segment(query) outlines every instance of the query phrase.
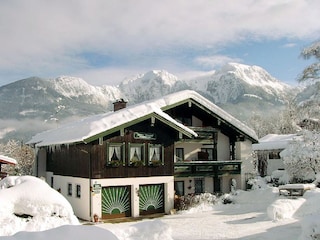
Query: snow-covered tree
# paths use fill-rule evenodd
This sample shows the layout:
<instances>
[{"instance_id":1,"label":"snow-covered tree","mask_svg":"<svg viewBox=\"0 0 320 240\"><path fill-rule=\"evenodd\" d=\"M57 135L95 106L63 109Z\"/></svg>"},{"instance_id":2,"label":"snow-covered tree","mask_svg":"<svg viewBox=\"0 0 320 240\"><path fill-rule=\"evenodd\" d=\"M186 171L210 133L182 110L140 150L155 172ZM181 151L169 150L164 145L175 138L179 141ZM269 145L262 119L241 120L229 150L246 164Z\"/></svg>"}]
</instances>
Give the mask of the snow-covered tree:
<instances>
[{"instance_id":1,"label":"snow-covered tree","mask_svg":"<svg viewBox=\"0 0 320 240\"><path fill-rule=\"evenodd\" d=\"M306 81L310 80L312 81L320 78L320 40L313 43L309 46L303 49L300 55L306 59L309 59L313 57L316 58L317 62L314 63L305 68L301 75L299 76L298 80L301 81Z\"/></svg>"},{"instance_id":2,"label":"snow-covered tree","mask_svg":"<svg viewBox=\"0 0 320 240\"><path fill-rule=\"evenodd\" d=\"M287 171L292 178L294 182L297 182L305 180L314 180L316 175L320 172L320 132L316 131L312 131L304 130L301 135L291 142L289 144L285 150L281 152L280 156L283 158L286 171Z\"/></svg>"},{"instance_id":3,"label":"snow-covered tree","mask_svg":"<svg viewBox=\"0 0 320 240\"><path fill-rule=\"evenodd\" d=\"M17 141L13 140L9 140L6 144L0 144L0 153L3 155L13 158L17 161L17 165L4 165L3 168L10 175L32 175L33 164L34 158L34 152L32 148Z\"/></svg>"}]
</instances>

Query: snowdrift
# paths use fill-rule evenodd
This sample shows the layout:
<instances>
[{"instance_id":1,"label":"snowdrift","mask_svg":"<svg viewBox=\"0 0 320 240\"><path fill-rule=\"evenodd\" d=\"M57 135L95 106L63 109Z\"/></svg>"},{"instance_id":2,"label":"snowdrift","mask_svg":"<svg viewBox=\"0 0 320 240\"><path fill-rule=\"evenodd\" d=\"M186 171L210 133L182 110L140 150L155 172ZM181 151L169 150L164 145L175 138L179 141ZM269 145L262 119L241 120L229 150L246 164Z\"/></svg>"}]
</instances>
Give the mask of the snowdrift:
<instances>
[{"instance_id":1,"label":"snowdrift","mask_svg":"<svg viewBox=\"0 0 320 240\"><path fill-rule=\"evenodd\" d=\"M60 193L53 189L44 181L38 178L30 176L21 176L19 177L9 176L0 181L0 223L1 227L0 232L0 236L11 235L19 231L41 231L67 224L75 225L79 223L70 204Z\"/></svg>"}]
</instances>

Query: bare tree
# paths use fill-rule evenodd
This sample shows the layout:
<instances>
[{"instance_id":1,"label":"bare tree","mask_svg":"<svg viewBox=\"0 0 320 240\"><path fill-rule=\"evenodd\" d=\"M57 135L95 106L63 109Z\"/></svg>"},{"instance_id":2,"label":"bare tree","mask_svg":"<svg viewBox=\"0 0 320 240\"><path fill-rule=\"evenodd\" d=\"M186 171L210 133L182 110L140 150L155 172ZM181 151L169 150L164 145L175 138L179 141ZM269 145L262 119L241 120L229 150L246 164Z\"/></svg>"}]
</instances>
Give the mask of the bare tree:
<instances>
[{"instance_id":1,"label":"bare tree","mask_svg":"<svg viewBox=\"0 0 320 240\"><path fill-rule=\"evenodd\" d=\"M21 143L21 142L14 140L10 140L5 144L0 144L0 150L1 154L8 156L17 160L17 165L6 165L3 167L5 171L11 175L32 175L33 171L34 153L33 149L27 145Z\"/></svg>"}]
</instances>

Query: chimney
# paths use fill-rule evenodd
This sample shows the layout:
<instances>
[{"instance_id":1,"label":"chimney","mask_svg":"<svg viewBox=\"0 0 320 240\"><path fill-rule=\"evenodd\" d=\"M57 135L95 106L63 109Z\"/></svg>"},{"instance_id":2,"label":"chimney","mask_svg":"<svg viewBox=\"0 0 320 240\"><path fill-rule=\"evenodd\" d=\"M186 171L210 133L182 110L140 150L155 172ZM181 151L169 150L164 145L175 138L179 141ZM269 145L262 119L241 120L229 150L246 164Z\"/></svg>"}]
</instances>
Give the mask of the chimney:
<instances>
[{"instance_id":1,"label":"chimney","mask_svg":"<svg viewBox=\"0 0 320 240\"><path fill-rule=\"evenodd\" d=\"M114 107L114 112L124 108L126 108L126 106L127 102L123 99L119 99L117 100L113 103Z\"/></svg>"}]
</instances>

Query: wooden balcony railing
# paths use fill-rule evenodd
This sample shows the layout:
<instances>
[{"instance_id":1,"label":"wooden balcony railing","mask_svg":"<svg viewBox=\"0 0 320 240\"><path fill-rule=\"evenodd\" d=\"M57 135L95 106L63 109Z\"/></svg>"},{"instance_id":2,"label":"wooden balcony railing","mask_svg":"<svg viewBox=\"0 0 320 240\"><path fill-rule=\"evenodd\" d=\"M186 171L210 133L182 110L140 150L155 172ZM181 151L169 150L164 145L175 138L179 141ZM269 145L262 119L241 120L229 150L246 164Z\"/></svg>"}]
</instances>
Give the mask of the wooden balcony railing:
<instances>
[{"instance_id":1,"label":"wooden balcony railing","mask_svg":"<svg viewBox=\"0 0 320 240\"><path fill-rule=\"evenodd\" d=\"M189 161L175 162L174 165L174 175L182 177L183 176L211 176L215 177L224 175L225 174L240 174L241 172L241 163L243 162L236 160L230 160L226 161Z\"/></svg>"}]
</instances>

